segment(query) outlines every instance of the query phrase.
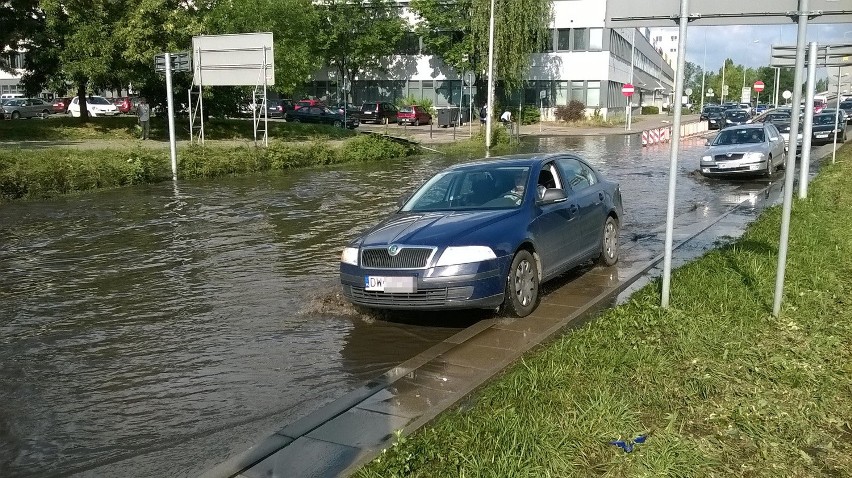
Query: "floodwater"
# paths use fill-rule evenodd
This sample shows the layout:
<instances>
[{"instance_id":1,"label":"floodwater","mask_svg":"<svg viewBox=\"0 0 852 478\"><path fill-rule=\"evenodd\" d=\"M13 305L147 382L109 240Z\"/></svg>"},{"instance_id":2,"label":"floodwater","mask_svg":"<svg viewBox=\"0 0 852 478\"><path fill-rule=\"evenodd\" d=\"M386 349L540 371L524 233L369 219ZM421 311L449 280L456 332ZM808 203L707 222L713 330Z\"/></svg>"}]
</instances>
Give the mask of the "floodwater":
<instances>
[{"instance_id":1,"label":"floodwater","mask_svg":"<svg viewBox=\"0 0 852 478\"><path fill-rule=\"evenodd\" d=\"M395 208L397 198L458 158L427 156L386 163L303 170L276 176L161 184L0 206L0 435L0 477L95 476L147 476L193 476L238 453L292 421L302 417L478 320L483 314L459 313L438 322L427 313L414 320L391 320L359 315L340 298L336 281L339 254L346 241ZM642 148L637 136L529 138L526 151L577 151L622 186L626 216L621 239L663 249L655 232L664 231L669 164L669 146ZM678 169L677 216L722 211L744 184L705 180L694 174L704 140L685 141Z\"/></svg>"}]
</instances>

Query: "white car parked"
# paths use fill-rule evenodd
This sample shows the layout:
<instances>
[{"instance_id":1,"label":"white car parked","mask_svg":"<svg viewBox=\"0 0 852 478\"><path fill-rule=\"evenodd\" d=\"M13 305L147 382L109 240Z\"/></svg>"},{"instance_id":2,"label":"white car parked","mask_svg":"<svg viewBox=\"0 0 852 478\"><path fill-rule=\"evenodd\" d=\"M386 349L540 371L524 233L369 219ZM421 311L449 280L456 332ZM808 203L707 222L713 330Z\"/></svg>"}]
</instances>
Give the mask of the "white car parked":
<instances>
[{"instance_id":1,"label":"white car parked","mask_svg":"<svg viewBox=\"0 0 852 478\"><path fill-rule=\"evenodd\" d=\"M114 116L120 113L117 106L101 96L86 96L86 104L89 115L94 117L101 116ZM79 117L80 113L79 98L74 96L67 110L71 113L72 117Z\"/></svg>"}]
</instances>

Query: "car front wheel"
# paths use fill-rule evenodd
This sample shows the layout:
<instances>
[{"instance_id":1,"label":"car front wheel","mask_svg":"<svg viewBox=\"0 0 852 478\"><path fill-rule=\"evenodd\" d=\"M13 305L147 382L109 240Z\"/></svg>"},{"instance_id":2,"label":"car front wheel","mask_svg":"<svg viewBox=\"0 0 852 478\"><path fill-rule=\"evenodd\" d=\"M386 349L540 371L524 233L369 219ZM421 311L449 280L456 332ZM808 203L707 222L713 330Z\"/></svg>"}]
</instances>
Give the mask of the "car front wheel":
<instances>
[{"instance_id":1,"label":"car front wheel","mask_svg":"<svg viewBox=\"0 0 852 478\"><path fill-rule=\"evenodd\" d=\"M503 306L503 310L506 315L517 317L524 317L532 313L538 303L539 280L538 269L531 253L525 250L521 250L514 256L508 275Z\"/></svg>"},{"instance_id":2,"label":"car front wheel","mask_svg":"<svg viewBox=\"0 0 852 478\"><path fill-rule=\"evenodd\" d=\"M773 159L770 155L767 160L766 175L766 177L770 177L773 175L774 171L774 164Z\"/></svg>"},{"instance_id":3,"label":"car front wheel","mask_svg":"<svg viewBox=\"0 0 852 478\"><path fill-rule=\"evenodd\" d=\"M618 223L612 216L608 216L603 228L601 239L601 253L598 262L602 265L607 266L611 266L617 263L619 254L618 233Z\"/></svg>"},{"instance_id":4,"label":"car front wheel","mask_svg":"<svg viewBox=\"0 0 852 478\"><path fill-rule=\"evenodd\" d=\"M335 120L333 126L336 128L341 128L343 127L343 123L341 121L337 120Z\"/></svg>"}]
</instances>

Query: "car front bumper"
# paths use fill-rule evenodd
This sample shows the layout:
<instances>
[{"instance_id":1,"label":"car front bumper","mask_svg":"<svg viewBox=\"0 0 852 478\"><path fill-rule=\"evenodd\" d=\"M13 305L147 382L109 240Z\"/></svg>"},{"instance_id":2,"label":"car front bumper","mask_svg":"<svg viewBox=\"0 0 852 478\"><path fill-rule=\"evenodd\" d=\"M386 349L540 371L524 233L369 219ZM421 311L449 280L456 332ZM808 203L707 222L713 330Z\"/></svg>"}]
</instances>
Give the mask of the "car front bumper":
<instances>
[{"instance_id":1,"label":"car front bumper","mask_svg":"<svg viewBox=\"0 0 852 478\"><path fill-rule=\"evenodd\" d=\"M703 175L708 176L718 175L721 176L736 175L740 174L745 175L760 173L766 171L767 165L766 159L758 160L742 160L713 161L709 162L702 161L700 164L700 170Z\"/></svg>"},{"instance_id":2,"label":"car front bumper","mask_svg":"<svg viewBox=\"0 0 852 478\"><path fill-rule=\"evenodd\" d=\"M503 303L506 279L503 273L512 257L503 257L482 262L413 270L368 269L344 263L340 264L340 280L344 296L355 305L379 309L400 310L418 310L489 309L498 307ZM412 277L413 290L402 292L388 292L369 290L365 287L366 277Z\"/></svg>"}]
</instances>

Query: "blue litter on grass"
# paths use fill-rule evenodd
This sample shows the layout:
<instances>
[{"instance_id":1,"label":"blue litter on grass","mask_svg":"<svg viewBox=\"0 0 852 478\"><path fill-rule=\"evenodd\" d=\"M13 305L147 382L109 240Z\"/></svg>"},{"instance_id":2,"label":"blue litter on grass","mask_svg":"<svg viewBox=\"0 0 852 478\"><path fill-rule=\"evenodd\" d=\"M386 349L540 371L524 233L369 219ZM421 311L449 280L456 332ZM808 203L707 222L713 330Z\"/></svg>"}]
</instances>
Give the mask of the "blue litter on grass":
<instances>
[{"instance_id":1,"label":"blue litter on grass","mask_svg":"<svg viewBox=\"0 0 852 478\"><path fill-rule=\"evenodd\" d=\"M609 444L623 448L624 452L629 453L633 451L635 445L644 443L648 437L645 435L640 435L635 438L631 440L622 441L620 440L610 441Z\"/></svg>"}]
</instances>

